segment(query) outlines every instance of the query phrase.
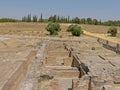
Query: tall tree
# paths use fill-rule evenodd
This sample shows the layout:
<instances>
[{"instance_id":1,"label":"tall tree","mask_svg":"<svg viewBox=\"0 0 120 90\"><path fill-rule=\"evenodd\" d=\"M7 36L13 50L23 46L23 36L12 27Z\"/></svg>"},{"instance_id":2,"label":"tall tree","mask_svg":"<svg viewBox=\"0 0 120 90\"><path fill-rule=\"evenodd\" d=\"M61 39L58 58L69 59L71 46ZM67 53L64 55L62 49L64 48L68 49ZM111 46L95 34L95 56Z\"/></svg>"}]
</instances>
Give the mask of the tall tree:
<instances>
[{"instance_id":1,"label":"tall tree","mask_svg":"<svg viewBox=\"0 0 120 90\"><path fill-rule=\"evenodd\" d=\"M86 21L85 18L82 18L81 20L81 24L85 24Z\"/></svg>"},{"instance_id":2,"label":"tall tree","mask_svg":"<svg viewBox=\"0 0 120 90\"><path fill-rule=\"evenodd\" d=\"M25 16L23 17L22 18L22 22L26 22L27 21L27 17Z\"/></svg>"},{"instance_id":3,"label":"tall tree","mask_svg":"<svg viewBox=\"0 0 120 90\"><path fill-rule=\"evenodd\" d=\"M42 12L40 17L39 22L43 22L43 19Z\"/></svg>"},{"instance_id":4,"label":"tall tree","mask_svg":"<svg viewBox=\"0 0 120 90\"><path fill-rule=\"evenodd\" d=\"M32 20L31 19L31 15L30 13L27 17L27 22L31 22Z\"/></svg>"},{"instance_id":5,"label":"tall tree","mask_svg":"<svg viewBox=\"0 0 120 90\"><path fill-rule=\"evenodd\" d=\"M38 17L37 16L33 16L33 22L37 22L38 21Z\"/></svg>"},{"instance_id":6,"label":"tall tree","mask_svg":"<svg viewBox=\"0 0 120 90\"><path fill-rule=\"evenodd\" d=\"M80 19L77 17L76 16L73 20L73 22L79 24L80 23Z\"/></svg>"},{"instance_id":7,"label":"tall tree","mask_svg":"<svg viewBox=\"0 0 120 90\"><path fill-rule=\"evenodd\" d=\"M92 23L95 25L99 24L98 23L97 19L93 19Z\"/></svg>"},{"instance_id":8,"label":"tall tree","mask_svg":"<svg viewBox=\"0 0 120 90\"><path fill-rule=\"evenodd\" d=\"M52 22L56 22L57 18L57 16L55 14L54 16L50 16L48 19L48 21Z\"/></svg>"},{"instance_id":9,"label":"tall tree","mask_svg":"<svg viewBox=\"0 0 120 90\"><path fill-rule=\"evenodd\" d=\"M60 18L61 17L57 16L57 22L60 22Z\"/></svg>"},{"instance_id":10,"label":"tall tree","mask_svg":"<svg viewBox=\"0 0 120 90\"><path fill-rule=\"evenodd\" d=\"M53 16L50 16L48 19L48 21L53 22L54 20L53 21Z\"/></svg>"},{"instance_id":11,"label":"tall tree","mask_svg":"<svg viewBox=\"0 0 120 90\"><path fill-rule=\"evenodd\" d=\"M92 19L91 18L87 18L87 24L92 24Z\"/></svg>"},{"instance_id":12,"label":"tall tree","mask_svg":"<svg viewBox=\"0 0 120 90\"><path fill-rule=\"evenodd\" d=\"M57 15L54 15L53 18L54 22L58 21L57 20Z\"/></svg>"},{"instance_id":13,"label":"tall tree","mask_svg":"<svg viewBox=\"0 0 120 90\"><path fill-rule=\"evenodd\" d=\"M99 21L99 25L103 24L102 23L100 19Z\"/></svg>"},{"instance_id":14,"label":"tall tree","mask_svg":"<svg viewBox=\"0 0 120 90\"><path fill-rule=\"evenodd\" d=\"M67 21L67 23L70 23L70 16L68 16Z\"/></svg>"}]
</instances>

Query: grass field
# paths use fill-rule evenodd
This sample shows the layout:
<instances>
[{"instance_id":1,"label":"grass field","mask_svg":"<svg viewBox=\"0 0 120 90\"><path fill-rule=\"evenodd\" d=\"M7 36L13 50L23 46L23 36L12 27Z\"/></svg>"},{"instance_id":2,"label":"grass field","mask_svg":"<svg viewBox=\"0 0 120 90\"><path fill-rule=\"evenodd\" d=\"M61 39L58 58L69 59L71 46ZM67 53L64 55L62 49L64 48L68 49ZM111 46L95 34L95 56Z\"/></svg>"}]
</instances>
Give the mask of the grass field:
<instances>
[{"instance_id":1,"label":"grass field","mask_svg":"<svg viewBox=\"0 0 120 90\"><path fill-rule=\"evenodd\" d=\"M45 29L45 28L47 24L45 23L25 23L21 22L19 23L0 23L0 34L5 35L3 34L16 35L25 35L32 36L30 35L35 36L48 36L49 34ZM105 26L95 25L97 26L93 25L79 25L83 28L82 29L88 32L90 32L96 36L96 37L98 36L107 38L106 37L107 31L110 27L109 26ZM61 37L72 37L71 34L72 33L66 32L66 30L70 24L61 24L61 30L58 36ZM116 27L118 28L118 33L117 38L120 38L120 27ZM111 38L111 37L107 37L108 38L112 39ZM115 38L113 37L113 39L117 39Z\"/></svg>"},{"instance_id":2,"label":"grass field","mask_svg":"<svg viewBox=\"0 0 120 90\"><path fill-rule=\"evenodd\" d=\"M94 33L105 34L106 34L108 30L110 27L111 26L107 26L95 25L81 25L83 28L84 29L87 31ZM120 27L117 27L118 31L119 34L120 32Z\"/></svg>"},{"instance_id":3,"label":"grass field","mask_svg":"<svg viewBox=\"0 0 120 90\"><path fill-rule=\"evenodd\" d=\"M45 34L46 33L48 32L45 30L45 28L46 24L34 23L0 23L0 33L3 34L16 34L18 35L22 34L27 35L31 35L32 34L33 35L40 34L41 36Z\"/></svg>"},{"instance_id":4,"label":"grass field","mask_svg":"<svg viewBox=\"0 0 120 90\"><path fill-rule=\"evenodd\" d=\"M86 34L92 36L102 38L116 43L120 43L120 27L117 27L118 31L117 37L112 37L107 34L107 32L110 27L111 26L107 26L95 25L81 25L82 28L84 28L82 29L86 31Z\"/></svg>"}]
</instances>

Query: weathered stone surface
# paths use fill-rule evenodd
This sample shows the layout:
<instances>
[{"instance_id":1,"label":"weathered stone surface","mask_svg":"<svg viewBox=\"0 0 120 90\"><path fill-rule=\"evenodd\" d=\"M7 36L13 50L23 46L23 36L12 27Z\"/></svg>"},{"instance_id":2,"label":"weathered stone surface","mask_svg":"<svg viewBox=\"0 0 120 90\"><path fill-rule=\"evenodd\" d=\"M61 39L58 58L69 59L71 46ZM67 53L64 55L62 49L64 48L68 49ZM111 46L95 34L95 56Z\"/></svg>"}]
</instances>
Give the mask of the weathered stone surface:
<instances>
[{"instance_id":1,"label":"weathered stone surface","mask_svg":"<svg viewBox=\"0 0 120 90\"><path fill-rule=\"evenodd\" d=\"M94 38L82 35L80 38L74 38L69 40L68 38L46 37L37 37L37 38L30 36L32 37L26 36L28 37L18 37L8 36L0 38L0 61L1 59L0 66L0 90L7 90L9 89L4 89L3 87L7 88L10 87L9 90L96 90L100 90L104 85L106 89L107 90L117 90L120 86L120 64L119 59L120 61L120 56L114 52L105 48ZM15 76L15 79L11 78ZM109 87L105 85L109 85L111 87ZM113 43L110 45L114 45Z\"/></svg>"}]
</instances>

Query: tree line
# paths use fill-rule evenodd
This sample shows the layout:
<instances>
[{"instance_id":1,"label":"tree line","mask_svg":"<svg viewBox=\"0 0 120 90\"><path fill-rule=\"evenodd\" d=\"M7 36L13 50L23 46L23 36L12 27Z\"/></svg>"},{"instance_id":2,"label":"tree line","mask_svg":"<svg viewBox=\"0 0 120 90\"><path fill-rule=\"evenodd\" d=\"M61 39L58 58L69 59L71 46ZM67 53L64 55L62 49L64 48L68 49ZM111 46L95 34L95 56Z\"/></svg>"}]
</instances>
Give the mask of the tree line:
<instances>
[{"instance_id":1,"label":"tree line","mask_svg":"<svg viewBox=\"0 0 120 90\"><path fill-rule=\"evenodd\" d=\"M20 21L25 22L45 22L45 19L43 19L42 13L39 19L38 16L34 15L35 16L31 16L31 14L28 15L21 18L23 19Z\"/></svg>"},{"instance_id":2,"label":"tree line","mask_svg":"<svg viewBox=\"0 0 120 90\"><path fill-rule=\"evenodd\" d=\"M19 20L11 18L0 18L0 22L18 22Z\"/></svg>"},{"instance_id":3,"label":"tree line","mask_svg":"<svg viewBox=\"0 0 120 90\"><path fill-rule=\"evenodd\" d=\"M65 16L53 15L51 16L46 19L44 19L42 13L39 18L37 15L31 16L33 15L29 14L26 16L22 17L22 19L20 20L15 19L11 18L2 18L1 17L0 22L53 22L64 23L68 23L83 24L98 25L113 26L120 26L120 20L114 21L110 20L102 22L101 20L98 20L94 18L80 18L78 17L70 18L70 16L64 17Z\"/></svg>"}]
</instances>

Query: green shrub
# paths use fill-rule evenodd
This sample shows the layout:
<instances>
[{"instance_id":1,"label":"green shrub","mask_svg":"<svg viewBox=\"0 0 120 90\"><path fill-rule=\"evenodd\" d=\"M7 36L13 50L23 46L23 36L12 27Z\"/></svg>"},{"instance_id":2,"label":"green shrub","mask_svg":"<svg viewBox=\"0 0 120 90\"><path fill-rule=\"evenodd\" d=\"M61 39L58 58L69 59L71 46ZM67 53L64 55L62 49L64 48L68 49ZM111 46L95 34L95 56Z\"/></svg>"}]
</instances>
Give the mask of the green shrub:
<instances>
[{"instance_id":1,"label":"green shrub","mask_svg":"<svg viewBox=\"0 0 120 90\"><path fill-rule=\"evenodd\" d=\"M115 27L110 27L107 33L108 33L112 34L110 35L114 37L117 35L117 28Z\"/></svg>"},{"instance_id":2,"label":"green shrub","mask_svg":"<svg viewBox=\"0 0 120 90\"><path fill-rule=\"evenodd\" d=\"M51 34L49 35L57 35L58 33L61 29L60 30L60 25L57 23L51 23L51 22L46 26L46 30Z\"/></svg>"},{"instance_id":3,"label":"green shrub","mask_svg":"<svg viewBox=\"0 0 120 90\"><path fill-rule=\"evenodd\" d=\"M70 25L67 30L67 31L72 33L73 36L80 36L83 32L80 26L76 25Z\"/></svg>"},{"instance_id":4,"label":"green shrub","mask_svg":"<svg viewBox=\"0 0 120 90\"><path fill-rule=\"evenodd\" d=\"M68 32L72 32L74 29L74 27L78 26L76 25L70 25L67 30Z\"/></svg>"}]
</instances>

